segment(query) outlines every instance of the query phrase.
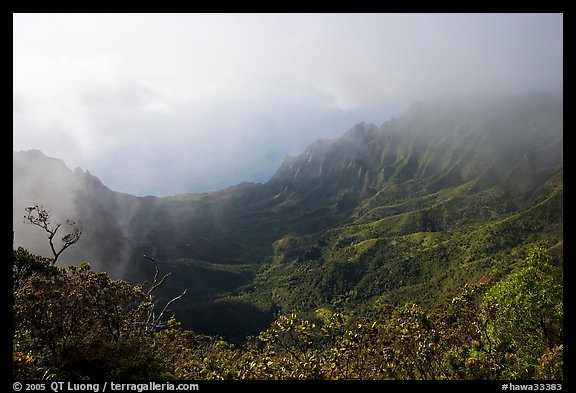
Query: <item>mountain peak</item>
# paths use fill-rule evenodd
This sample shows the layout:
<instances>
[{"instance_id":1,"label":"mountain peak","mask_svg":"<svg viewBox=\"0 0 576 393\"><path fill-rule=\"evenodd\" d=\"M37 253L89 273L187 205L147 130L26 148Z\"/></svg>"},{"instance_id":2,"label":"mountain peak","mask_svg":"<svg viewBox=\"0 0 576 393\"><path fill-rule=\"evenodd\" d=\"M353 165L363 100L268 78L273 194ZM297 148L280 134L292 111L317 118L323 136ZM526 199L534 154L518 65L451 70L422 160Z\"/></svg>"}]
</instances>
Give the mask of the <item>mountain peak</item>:
<instances>
[{"instance_id":1,"label":"mountain peak","mask_svg":"<svg viewBox=\"0 0 576 393\"><path fill-rule=\"evenodd\" d=\"M139 198L110 191L94 176L79 168L62 170L62 177L55 177L64 162L43 156L42 152L14 153L14 213L15 245L29 246L22 239L27 230L39 236L33 244L47 245L45 235L22 223L23 207L39 202L61 216L82 222L84 231L80 246L64 256L75 262L87 260L117 276L139 281L147 270L142 255L154 249L166 270L175 272L167 299L186 288L192 293L177 314L189 317L182 322L194 330L222 333L214 310L223 310L221 300L238 295L259 305L270 301L286 310L311 311L325 306L350 307L412 302L438 303L457 286L494 273L496 268L508 268L501 261L523 249L527 243L543 240L562 241L562 101L501 99L481 107L463 103L437 105L419 102L396 120L391 120L378 127L362 121L336 139L316 141L297 157L288 157L267 184L243 184L213 193L165 198ZM229 320L238 321L238 310L228 309Z\"/></svg>"}]
</instances>

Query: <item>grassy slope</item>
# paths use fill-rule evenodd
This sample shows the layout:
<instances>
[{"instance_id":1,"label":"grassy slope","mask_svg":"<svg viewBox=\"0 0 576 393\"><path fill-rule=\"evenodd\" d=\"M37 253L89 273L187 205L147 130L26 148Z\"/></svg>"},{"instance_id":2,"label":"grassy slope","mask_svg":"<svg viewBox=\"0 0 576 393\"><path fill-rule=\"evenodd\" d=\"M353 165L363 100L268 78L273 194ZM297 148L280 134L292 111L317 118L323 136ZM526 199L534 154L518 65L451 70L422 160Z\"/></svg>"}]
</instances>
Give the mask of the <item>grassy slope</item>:
<instances>
[{"instance_id":1,"label":"grassy slope","mask_svg":"<svg viewBox=\"0 0 576 393\"><path fill-rule=\"evenodd\" d=\"M458 293L463 284L498 279L514 268L516 261L522 260L527 244L545 240L549 245L562 244L563 232L562 124L561 112L526 110L522 105L509 111L500 110L490 115L456 115L418 108L378 128L364 124L358 125L339 139L315 143L301 156L287 160L270 182L264 185L245 184L213 194L172 198L165 201L162 228L179 228L153 238L163 247L179 277L167 293L185 285L194 290L178 307L179 315L191 328L238 339L243 335L256 333L277 312L297 311L312 316L316 308L325 307L353 312L372 312L374 304L415 302L431 307ZM184 243L193 245L189 253L180 246ZM177 227L166 224L175 218L180 223ZM170 247L180 247L174 255L166 251Z\"/></svg>"},{"instance_id":2,"label":"grassy slope","mask_svg":"<svg viewBox=\"0 0 576 393\"><path fill-rule=\"evenodd\" d=\"M281 306L284 311L311 312L321 307L367 312L377 303L388 302L398 304L414 302L431 307L457 293L464 284L497 279L511 270L516 262L523 259L526 246L532 242L544 241L551 246L562 241L563 232L561 172L550 180L548 194L540 195L517 211L506 213L505 209L510 199L495 188L471 195L465 191L470 187L456 187L425 198L425 202L410 200L387 207L380 206L357 217L352 223L327 231L312 245L313 239L288 236L275 243L275 259L268 269L256 278L256 289L242 297L251 302ZM410 209L412 204L419 204L420 209ZM385 216L384 211L396 213Z\"/></svg>"}]
</instances>

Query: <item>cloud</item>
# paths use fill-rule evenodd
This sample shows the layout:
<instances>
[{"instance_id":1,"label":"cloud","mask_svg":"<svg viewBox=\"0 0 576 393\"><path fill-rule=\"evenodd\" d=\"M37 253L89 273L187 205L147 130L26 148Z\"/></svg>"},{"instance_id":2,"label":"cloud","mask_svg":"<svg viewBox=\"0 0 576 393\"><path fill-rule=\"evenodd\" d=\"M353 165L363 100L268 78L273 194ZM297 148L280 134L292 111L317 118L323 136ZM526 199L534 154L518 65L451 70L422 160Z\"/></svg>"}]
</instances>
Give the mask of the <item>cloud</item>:
<instances>
[{"instance_id":1,"label":"cloud","mask_svg":"<svg viewBox=\"0 0 576 393\"><path fill-rule=\"evenodd\" d=\"M101 178L112 189L142 195L213 190L243 181L266 181L287 154L296 154L317 138L336 137L359 121L380 123L403 112L413 101L433 96L468 93L521 93L533 90L562 90L562 14L130 14L14 14L13 57L14 150L36 148L73 166L81 166Z\"/></svg>"}]
</instances>

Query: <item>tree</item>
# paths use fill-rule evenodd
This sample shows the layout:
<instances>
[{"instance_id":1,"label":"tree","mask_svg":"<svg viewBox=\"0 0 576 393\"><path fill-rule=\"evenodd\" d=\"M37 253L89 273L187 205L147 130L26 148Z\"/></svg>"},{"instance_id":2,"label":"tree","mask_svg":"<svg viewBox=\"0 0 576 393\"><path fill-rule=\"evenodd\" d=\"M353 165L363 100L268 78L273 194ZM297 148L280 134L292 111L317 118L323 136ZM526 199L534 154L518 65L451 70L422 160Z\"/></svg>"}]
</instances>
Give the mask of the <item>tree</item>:
<instances>
[{"instance_id":1,"label":"tree","mask_svg":"<svg viewBox=\"0 0 576 393\"><path fill-rule=\"evenodd\" d=\"M158 262L156 260L155 256L150 256L144 255L144 258L152 262L155 268L155 273L152 284L145 294L151 305L148 315L148 323L150 327L161 328L165 327L167 323L163 321L163 318L170 305L184 296L188 290L186 289L179 295L173 298L165 304L161 311L156 316L156 306L158 301L154 297L154 291L158 289L171 274L172 273L167 273L160 279L160 270Z\"/></svg>"},{"instance_id":2,"label":"tree","mask_svg":"<svg viewBox=\"0 0 576 393\"><path fill-rule=\"evenodd\" d=\"M22 286L32 275L39 274L50 276L54 276L59 273L59 269L52 264L52 259L32 254L22 247L17 247L19 248L13 251L13 293L16 293Z\"/></svg>"},{"instance_id":3,"label":"tree","mask_svg":"<svg viewBox=\"0 0 576 393\"><path fill-rule=\"evenodd\" d=\"M502 281L493 286L486 294L483 304L484 311L489 323L489 328L499 350L505 352L507 363L503 377L524 379L541 378L562 379L563 328L563 283L561 270L551 264L551 257L547 250L541 247L534 246L525 261L526 266L510 274Z\"/></svg>"},{"instance_id":4,"label":"tree","mask_svg":"<svg viewBox=\"0 0 576 393\"><path fill-rule=\"evenodd\" d=\"M89 378L154 379L163 375L166 365L162 360L166 355L155 346L156 330L150 326L148 317L153 306L141 286L133 286L122 280L112 280L107 273L91 271L88 264L66 268L54 267L51 260L26 253L19 249L14 251L14 258L23 268L16 270L27 274L20 274L19 283L14 292L14 378L33 379L42 377L46 372L60 379L78 379Z\"/></svg>"},{"instance_id":5,"label":"tree","mask_svg":"<svg viewBox=\"0 0 576 393\"><path fill-rule=\"evenodd\" d=\"M159 379L171 366L161 360L167 357L170 351L158 348L158 342L162 337L157 334L157 330L166 326L162 319L170 304L179 299L185 293L169 301L157 316L155 310L156 303L153 292L162 285L169 274L160 278L160 270L154 258L145 257L155 263L156 271L152 285L146 292L141 285L133 286L123 280L112 280L107 272L93 272L88 264L63 268L56 266L56 262L62 252L77 242L81 234L80 226L68 219L67 223L73 230L62 237L62 245L58 248L54 241L61 224L50 224L50 212L37 204L26 209L28 222L42 228L47 232L54 259L34 255L22 248L13 251L13 277L14 311L13 340L14 377L25 379L51 377L80 379L85 378Z\"/></svg>"},{"instance_id":6,"label":"tree","mask_svg":"<svg viewBox=\"0 0 576 393\"><path fill-rule=\"evenodd\" d=\"M492 335L489 328L490 321L482 307L482 303L488 286L488 281L472 286L466 285L460 295L453 297L451 301L435 310L433 314L436 329L439 335L439 342L441 352L442 377L449 379L498 379L502 371L501 359L496 349Z\"/></svg>"},{"instance_id":7,"label":"tree","mask_svg":"<svg viewBox=\"0 0 576 393\"><path fill-rule=\"evenodd\" d=\"M40 227L48 234L49 244L52 252L54 256L53 263L56 264L58 257L68 248L80 240L81 232L81 225L69 219L66 220L66 224L71 227L71 232L65 234L61 239L61 245L59 249L56 248L54 237L62 226L62 224L57 223L51 226L50 219L50 211L45 209L42 205L35 204L35 205L26 208L27 214L24 218L30 223Z\"/></svg>"}]
</instances>

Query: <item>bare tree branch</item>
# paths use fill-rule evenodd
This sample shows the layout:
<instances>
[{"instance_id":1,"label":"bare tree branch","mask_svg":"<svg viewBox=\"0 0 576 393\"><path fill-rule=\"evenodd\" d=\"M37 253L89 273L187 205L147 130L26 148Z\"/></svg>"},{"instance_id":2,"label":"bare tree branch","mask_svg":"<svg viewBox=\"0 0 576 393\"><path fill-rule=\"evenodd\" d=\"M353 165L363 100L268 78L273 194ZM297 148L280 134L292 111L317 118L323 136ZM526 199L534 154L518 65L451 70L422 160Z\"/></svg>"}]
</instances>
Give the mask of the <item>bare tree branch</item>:
<instances>
[{"instance_id":1,"label":"bare tree branch","mask_svg":"<svg viewBox=\"0 0 576 393\"><path fill-rule=\"evenodd\" d=\"M167 273L159 280L160 272L160 268L155 256L155 251L152 256L143 255L143 257L153 263L155 267L155 272L152 284L146 293L150 303L150 309L148 313L148 325L154 328L160 328L165 326L165 323L161 322L162 318L170 305L184 296L188 290L186 289L179 295L167 302L158 316L156 318L155 311L158 301L159 300L154 300L153 292L162 285L171 274L172 273Z\"/></svg>"},{"instance_id":2,"label":"bare tree branch","mask_svg":"<svg viewBox=\"0 0 576 393\"><path fill-rule=\"evenodd\" d=\"M154 322L154 326L159 327L163 327L165 323L161 323L161 320L170 305L181 298L187 293L187 289L185 289L181 294L176 297L172 298L164 307L158 317Z\"/></svg>"},{"instance_id":3,"label":"bare tree branch","mask_svg":"<svg viewBox=\"0 0 576 393\"><path fill-rule=\"evenodd\" d=\"M29 223L38 226L48 233L49 245L54 256L53 263L55 264L60 255L68 248L74 244L79 240L82 233L81 226L80 224L68 219L66 220L66 224L71 227L72 231L64 235L61 239L62 244L59 249L56 248L54 240L58 231L62 225L58 223L51 226L49 221L50 215L50 211L45 209L42 205L35 204L26 208L27 214L24 218Z\"/></svg>"},{"instance_id":4,"label":"bare tree branch","mask_svg":"<svg viewBox=\"0 0 576 393\"><path fill-rule=\"evenodd\" d=\"M171 275L171 273L168 273L163 276L162 279L158 280L158 279L160 272L159 266L155 258L155 256L149 257L151 256L144 255L144 258L150 261L154 264L155 268L155 273L152 285L151 287L146 293L149 297L153 292L153 291L159 287L164 283L165 279Z\"/></svg>"}]
</instances>

